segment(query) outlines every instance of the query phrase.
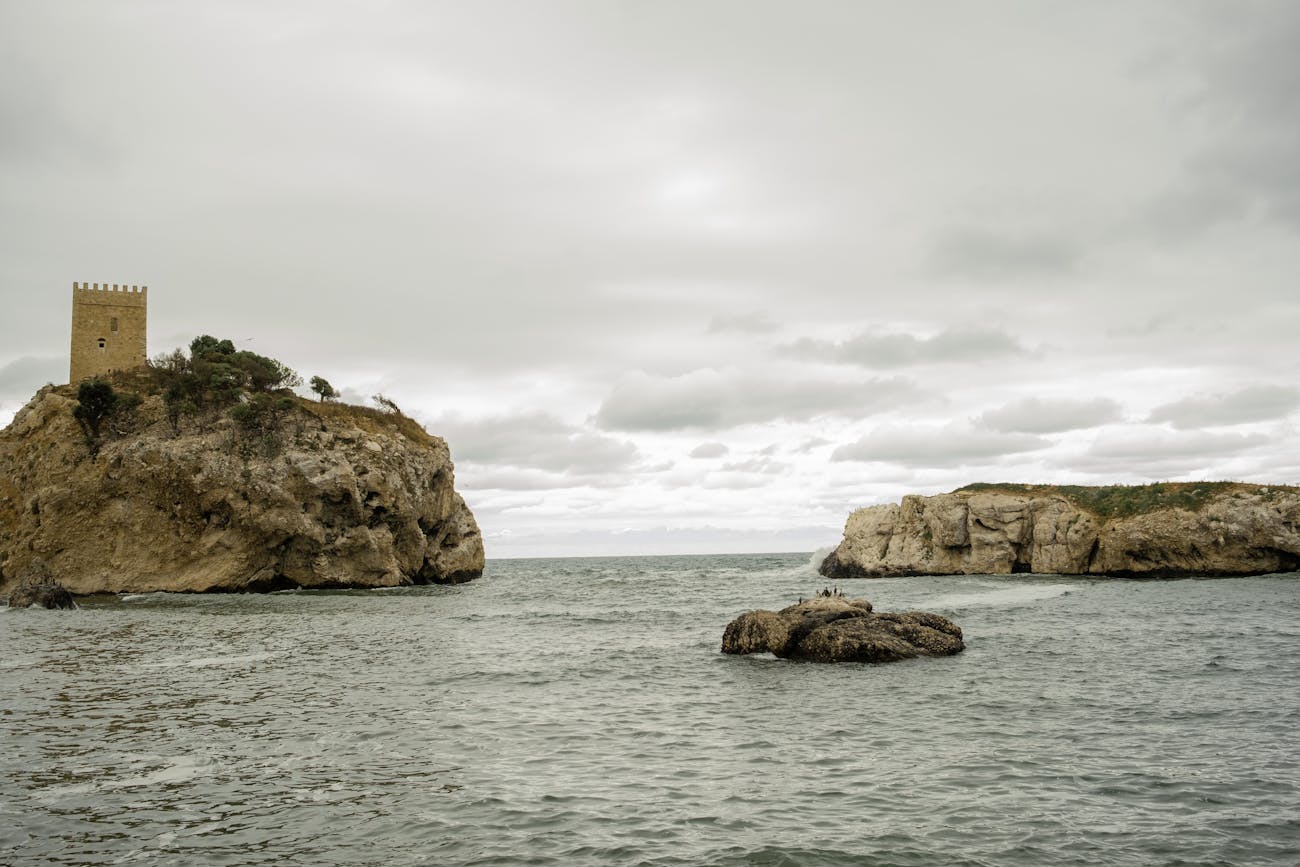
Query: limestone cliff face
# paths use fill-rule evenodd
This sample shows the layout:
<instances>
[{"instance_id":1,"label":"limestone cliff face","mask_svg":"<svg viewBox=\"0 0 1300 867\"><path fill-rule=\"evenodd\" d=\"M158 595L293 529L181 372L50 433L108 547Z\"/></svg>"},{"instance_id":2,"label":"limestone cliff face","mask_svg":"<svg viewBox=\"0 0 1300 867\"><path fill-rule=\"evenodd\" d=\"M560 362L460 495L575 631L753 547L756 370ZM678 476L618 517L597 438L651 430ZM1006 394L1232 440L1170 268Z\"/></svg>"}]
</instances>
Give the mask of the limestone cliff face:
<instances>
[{"instance_id":1,"label":"limestone cliff face","mask_svg":"<svg viewBox=\"0 0 1300 867\"><path fill-rule=\"evenodd\" d=\"M167 421L160 397L147 398L134 414L128 433L106 436L94 458L71 412L75 402L64 389L44 388L0 435L0 595L15 585L40 560L52 576L74 593L173 591L251 591L301 587L374 587L463 581L480 575L484 564L482 540L474 517L456 492L448 445L408 420L360 408L298 401L279 425L272 448L265 438L253 441L225 414L190 420L178 434Z\"/></svg>"},{"instance_id":2,"label":"limestone cliff face","mask_svg":"<svg viewBox=\"0 0 1300 867\"><path fill-rule=\"evenodd\" d=\"M1266 574L1300 569L1300 489L1228 483L1188 484L1126 489L1054 488L1050 486L1015 486L1016 491L964 490L928 497L907 495L900 503L861 508L848 517L842 543L822 564L822 574L835 578L896 576L920 574L1004 574L1020 572L1147 577ZM1141 506L1126 505L1122 496L1143 497Z\"/></svg>"}]
</instances>

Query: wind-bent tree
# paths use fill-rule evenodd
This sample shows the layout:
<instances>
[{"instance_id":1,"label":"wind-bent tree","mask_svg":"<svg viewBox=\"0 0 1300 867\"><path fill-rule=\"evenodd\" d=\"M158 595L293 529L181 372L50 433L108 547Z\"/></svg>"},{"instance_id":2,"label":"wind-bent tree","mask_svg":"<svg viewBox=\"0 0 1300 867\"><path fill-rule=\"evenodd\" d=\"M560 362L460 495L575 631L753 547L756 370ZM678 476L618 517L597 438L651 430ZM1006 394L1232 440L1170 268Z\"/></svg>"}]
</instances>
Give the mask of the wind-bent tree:
<instances>
[{"instance_id":1,"label":"wind-bent tree","mask_svg":"<svg viewBox=\"0 0 1300 867\"><path fill-rule=\"evenodd\" d=\"M333 400L338 397L338 393L328 381L321 377L317 376L313 376L310 381L310 387L312 391L318 394L321 402Z\"/></svg>"}]
</instances>

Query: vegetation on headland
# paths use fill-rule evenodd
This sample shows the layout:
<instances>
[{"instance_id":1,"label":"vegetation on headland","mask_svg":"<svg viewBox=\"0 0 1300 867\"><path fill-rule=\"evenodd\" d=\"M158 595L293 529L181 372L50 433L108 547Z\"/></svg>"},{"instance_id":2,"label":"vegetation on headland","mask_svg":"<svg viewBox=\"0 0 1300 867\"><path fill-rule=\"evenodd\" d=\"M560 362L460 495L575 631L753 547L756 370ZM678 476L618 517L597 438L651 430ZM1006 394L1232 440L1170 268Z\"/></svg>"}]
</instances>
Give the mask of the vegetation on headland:
<instances>
[{"instance_id":1,"label":"vegetation on headland","mask_svg":"<svg viewBox=\"0 0 1300 867\"><path fill-rule=\"evenodd\" d=\"M454 488L454 470L446 442L427 433L390 400L359 407L318 399L305 387L291 388L297 375L276 360L239 356L226 341L207 339L151 363L63 385L46 384L0 433L0 588L6 590L28 573L32 559L42 557L70 592L236 591L251 592L298 587L365 587L462 581L482 573L482 540L473 515Z\"/></svg>"},{"instance_id":2,"label":"vegetation on headland","mask_svg":"<svg viewBox=\"0 0 1300 867\"><path fill-rule=\"evenodd\" d=\"M329 382L322 377L317 376L313 376L310 381L310 387L312 391L318 395L321 402L339 399L339 394Z\"/></svg>"},{"instance_id":3,"label":"vegetation on headland","mask_svg":"<svg viewBox=\"0 0 1300 867\"><path fill-rule=\"evenodd\" d=\"M366 432L396 434L423 445L433 440L418 422L406 416L394 401L380 395L374 397L379 409L339 402L338 393L324 378L312 377L312 390L321 397L317 402L301 397L293 391L303 380L293 369L274 358L235 348L232 341L201 335L191 342L188 353L180 348L157 356L138 369L113 372L54 390L78 401L72 409L94 457L105 439L124 436L165 419L174 436L187 430L207 428L224 417L233 421L240 449L277 453L286 427L323 424L325 419L345 419ZM145 398L161 398L145 405Z\"/></svg>"},{"instance_id":4,"label":"vegetation on headland","mask_svg":"<svg viewBox=\"0 0 1300 867\"><path fill-rule=\"evenodd\" d=\"M996 493L1036 496L1062 495L1075 506L1104 518L1120 518L1149 513L1157 510L1177 508L1197 512L1217 497L1240 492L1268 496L1270 491L1297 490L1288 486L1252 484L1226 481L1211 482L1164 482L1142 485L1089 486L1005 483L971 483L953 492Z\"/></svg>"}]
</instances>

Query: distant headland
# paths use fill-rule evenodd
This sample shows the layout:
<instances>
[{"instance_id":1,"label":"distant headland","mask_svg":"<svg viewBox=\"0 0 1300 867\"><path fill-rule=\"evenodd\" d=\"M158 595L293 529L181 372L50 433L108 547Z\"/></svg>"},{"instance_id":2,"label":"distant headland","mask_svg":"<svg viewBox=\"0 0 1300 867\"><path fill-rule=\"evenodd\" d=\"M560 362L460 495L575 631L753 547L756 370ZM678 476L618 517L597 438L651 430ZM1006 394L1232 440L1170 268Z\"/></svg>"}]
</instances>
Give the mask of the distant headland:
<instances>
[{"instance_id":1,"label":"distant headland","mask_svg":"<svg viewBox=\"0 0 1300 867\"><path fill-rule=\"evenodd\" d=\"M847 520L842 543L821 563L821 574L836 579L934 574L990 574L1031 573L1158 578L1251 575L1300 570L1300 488L1235 482L1188 482L1104 487L1003 484L973 484L943 495L903 497L901 503L872 506L854 511Z\"/></svg>"}]
</instances>

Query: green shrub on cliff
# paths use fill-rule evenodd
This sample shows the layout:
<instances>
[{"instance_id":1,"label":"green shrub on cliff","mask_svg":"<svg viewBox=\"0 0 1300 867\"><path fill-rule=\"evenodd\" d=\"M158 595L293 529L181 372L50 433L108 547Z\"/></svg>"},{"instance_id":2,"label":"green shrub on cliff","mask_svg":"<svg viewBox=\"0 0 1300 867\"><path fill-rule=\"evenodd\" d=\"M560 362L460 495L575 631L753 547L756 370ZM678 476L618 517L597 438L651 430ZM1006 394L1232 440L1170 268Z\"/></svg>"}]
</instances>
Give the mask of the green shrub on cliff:
<instances>
[{"instance_id":1,"label":"green shrub on cliff","mask_svg":"<svg viewBox=\"0 0 1300 867\"><path fill-rule=\"evenodd\" d=\"M232 408L230 414L245 436L245 446L258 446L265 455L270 456L278 452L281 446L280 427L282 421L296 408L296 400L292 396L257 393Z\"/></svg>"},{"instance_id":2,"label":"green shrub on cliff","mask_svg":"<svg viewBox=\"0 0 1300 867\"><path fill-rule=\"evenodd\" d=\"M436 440L418 422L403 414L396 403L380 394L377 408L339 402L339 392L322 377L313 377L312 388L322 399L318 402L301 398L291 390L303 383L297 373L276 359L236 348L232 341L201 334L186 349L180 348L155 356L142 368L111 372L98 379L119 400L115 412L99 414L99 422L112 421L103 432L123 435L143 423L166 422L176 436L189 426L188 420L201 419L205 429L224 416L232 420L241 450L256 446L268 454L278 448L291 418L301 424L322 423L332 419L345 419L368 433L396 435L425 446ZM156 403L148 405L143 413L134 412L141 399L123 388L162 398L161 414ZM62 394L73 397L73 385L59 387Z\"/></svg>"},{"instance_id":3,"label":"green shrub on cliff","mask_svg":"<svg viewBox=\"0 0 1300 867\"><path fill-rule=\"evenodd\" d=\"M241 350L231 357L235 367L245 375L245 383L252 392L268 392L296 387L302 384L302 379L297 373L277 360L251 352Z\"/></svg>"},{"instance_id":4,"label":"green shrub on cliff","mask_svg":"<svg viewBox=\"0 0 1300 867\"><path fill-rule=\"evenodd\" d=\"M202 335L191 341L189 356L179 349L154 359L149 365L162 391L169 422L178 431L180 419L206 409L215 409L242 404L247 395L285 393L302 382L298 374L278 360L245 350L237 350L231 340ZM256 415L261 418L265 415L259 411Z\"/></svg>"},{"instance_id":5,"label":"green shrub on cliff","mask_svg":"<svg viewBox=\"0 0 1300 867\"><path fill-rule=\"evenodd\" d=\"M1234 482L1163 482L1145 485L1084 486L1072 485L1042 485L1007 483L973 483L957 489L958 492L998 492L1036 496L1061 495L1078 507L1104 518L1119 518L1148 513L1159 509L1178 508L1197 512L1217 495L1236 489L1257 487Z\"/></svg>"},{"instance_id":6,"label":"green shrub on cliff","mask_svg":"<svg viewBox=\"0 0 1300 867\"><path fill-rule=\"evenodd\" d=\"M73 409L73 414L88 436L95 439L99 436L102 423L117 407L118 397L110 383L98 379L82 381L78 388L76 405Z\"/></svg>"},{"instance_id":7,"label":"green shrub on cliff","mask_svg":"<svg viewBox=\"0 0 1300 867\"><path fill-rule=\"evenodd\" d=\"M219 340L209 335L201 335L191 340L190 347L191 359L197 361L213 356L220 357L227 357L233 355L236 351L233 342L228 339Z\"/></svg>"},{"instance_id":8,"label":"green shrub on cliff","mask_svg":"<svg viewBox=\"0 0 1300 867\"><path fill-rule=\"evenodd\" d=\"M92 456L98 453L105 422L109 424L114 433L124 433L130 428L135 411L143 401L138 394L130 393L117 393L110 382L98 378L83 381L78 385L77 402L72 411L74 417L82 429Z\"/></svg>"}]
</instances>

